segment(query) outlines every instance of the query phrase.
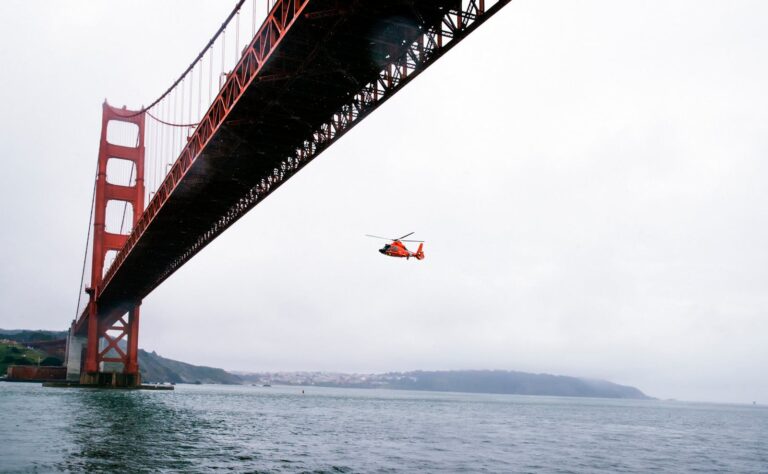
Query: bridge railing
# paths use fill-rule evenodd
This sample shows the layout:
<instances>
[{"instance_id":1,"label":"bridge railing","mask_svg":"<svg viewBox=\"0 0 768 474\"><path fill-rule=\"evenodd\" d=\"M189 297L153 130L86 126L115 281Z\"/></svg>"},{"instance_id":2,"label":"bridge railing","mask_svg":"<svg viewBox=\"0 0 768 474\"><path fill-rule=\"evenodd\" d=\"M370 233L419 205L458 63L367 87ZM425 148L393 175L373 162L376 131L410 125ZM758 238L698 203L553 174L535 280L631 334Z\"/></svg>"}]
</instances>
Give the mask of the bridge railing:
<instances>
[{"instance_id":1,"label":"bridge railing","mask_svg":"<svg viewBox=\"0 0 768 474\"><path fill-rule=\"evenodd\" d=\"M142 213L149 206L183 150L226 82L228 76L241 59L244 49L249 45L278 0L238 0L231 12L183 73L153 103L137 112L127 112L126 117L140 113L146 114L144 134L145 157L144 174L145 198L145 209L131 209L127 202L117 202L107 210L106 225L112 232L128 235L132 232L133 213ZM127 146L134 146L139 142L137 133L122 122L110 123L107 140L111 143ZM115 166L109 165L107 181L129 185L136 181L136 170L133 163L118 163L123 160L110 160ZM86 287L91 284L90 265L84 265L80 286L76 318L83 313L87 304L87 298L82 297ZM108 251L104 263L104 277L108 273L120 252ZM92 239L88 239L84 259L90 262L92 253ZM90 236L92 231L92 218L88 230Z\"/></svg>"},{"instance_id":2,"label":"bridge railing","mask_svg":"<svg viewBox=\"0 0 768 474\"><path fill-rule=\"evenodd\" d=\"M149 126L145 129L147 206L136 224L136 229L131 229L124 247L114 257L114 262L105 262L105 273L102 287L106 287L172 191L221 123L243 90L256 75L296 16L300 15L309 0L276 0L274 4L240 0L227 20L189 67L161 97L139 113L145 113ZM405 56L387 65L376 80L366 85L332 118L296 149L296 156L290 157L245 196L184 254L168 268L171 272L261 199L330 144L451 47L456 37L465 35L487 17L486 10L496 10L511 0L461 0L455 7L445 11L442 22L422 32L422 36L408 46ZM255 36L243 34L249 23ZM259 5L269 7L261 16Z\"/></svg>"},{"instance_id":3,"label":"bridge railing","mask_svg":"<svg viewBox=\"0 0 768 474\"><path fill-rule=\"evenodd\" d=\"M249 45L274 4L275 0L240 0L219 29L188 68L158 100L146 109L147 118L145 135L146 151L145 179L146 193L145 203L149 203L156 193L178 157L225 83L228 75L239 61L245 48Z\"/></svg>"},{"instance_id":4,"label":"bridge railing","mask_svg":"<svg viewBox=\"0 0 768 474\"><path fill-rule=\"evenodd\" d=\"M267 2L267 11L263 21L259 22L259 3L251 0L252 10L245 10L246 0L240 0L228 18L197 58L165 94L141 112L164 127L169 127L167 135L150 134L150 139L146 140L147 154L145 169L160 164L160 170L151 185L146 177L148 193L151 197L134 229L129 234L126 244L115 256L108 269L106 263L102 287L106 287L117 270L196 157L222 122L242 91L258 72L298 14L307 4L309 0L276 0ZM215 93L211 93L208 107L201 106L206 65L208 69L209 84L214 78L219 80ZM252 25L255 35L242 36L240 19L244 11L250 11ZM167 100L167 114L158 116L151 112ZM234 36L234 49L226 45L227 31ZM194 109L195 99L202 114L197 116ZM217 76L215 72L219 58L222 65ZM151 153L153 140L158 152ZM196 70L200 79L195 83Z\"/></svg>"}]
</instances>

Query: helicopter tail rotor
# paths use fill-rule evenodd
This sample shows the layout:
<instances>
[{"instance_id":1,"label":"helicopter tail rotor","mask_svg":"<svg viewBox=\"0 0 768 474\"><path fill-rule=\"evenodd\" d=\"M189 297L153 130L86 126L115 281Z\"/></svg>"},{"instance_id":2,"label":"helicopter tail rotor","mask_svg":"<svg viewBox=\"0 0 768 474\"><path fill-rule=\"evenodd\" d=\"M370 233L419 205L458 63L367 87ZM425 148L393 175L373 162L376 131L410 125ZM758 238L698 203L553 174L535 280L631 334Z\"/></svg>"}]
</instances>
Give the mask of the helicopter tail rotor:
<instances>
[{"instance_id":1,"label":"helicopter tail rotor","mask_svg":"<svg viewBox=\"0 0 768 474\"><path fill-rule=\"evenodd\" d=\"M425 256L423 250L423 243L420 243L418 248L414 255L418 260L421 260L425 258Z\"/></svg>"}]
</instances>

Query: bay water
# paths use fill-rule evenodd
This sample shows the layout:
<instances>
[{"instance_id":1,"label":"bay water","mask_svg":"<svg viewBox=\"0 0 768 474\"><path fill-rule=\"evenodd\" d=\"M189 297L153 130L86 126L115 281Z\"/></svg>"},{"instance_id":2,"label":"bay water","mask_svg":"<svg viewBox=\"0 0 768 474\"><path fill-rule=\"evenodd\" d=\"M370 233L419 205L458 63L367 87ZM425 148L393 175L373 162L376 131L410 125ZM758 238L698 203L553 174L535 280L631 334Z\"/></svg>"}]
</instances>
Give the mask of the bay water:
<instances>
[{"instance_id":1,"label":"bay water","mask_svg":"<svg viewBox=\"0 0 768 474\"><path fill-rule=\"evenodd\" d=\"M131 391L70 388L44 388L37 384L0 382L0 472L203 472L212 471L249 472L524 472L528 473L615 472L768 472L768 409L760 406L695 403L648 400L625 400L307 387L203 386L177 385L175 391Z\"/></svg>"}]
</instances>

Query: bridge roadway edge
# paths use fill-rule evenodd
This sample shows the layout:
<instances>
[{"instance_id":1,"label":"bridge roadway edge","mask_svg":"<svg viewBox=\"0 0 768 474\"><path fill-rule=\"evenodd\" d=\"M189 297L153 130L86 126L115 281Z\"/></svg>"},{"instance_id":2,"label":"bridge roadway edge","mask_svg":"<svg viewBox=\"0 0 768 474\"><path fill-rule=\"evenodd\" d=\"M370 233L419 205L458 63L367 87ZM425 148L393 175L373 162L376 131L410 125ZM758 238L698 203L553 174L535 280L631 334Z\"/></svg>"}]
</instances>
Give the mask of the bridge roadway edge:
<instances>
[{"instance_id":1,"label":"bridge roadway edge","mask_svg":"<svg viewBox=\"0 0 768 474\"><path fill-rule=\"evenodd\" d=\"M247 129L243 132L243 124L265 128L265 123L238 122L236 106L229 110L206 148L200 150L181 176L169 199L194 191L197 185L198 196L206 195L213 185L238 183L232 196L221 200L219 213L213 222L199 219L198 228L207 228L202 234L184 241L182 251L171 264L160 270L158 277L147 284L134 287L141 298L145 296L215 238L333 143L402 88L510 1L501 0L471 20L469 12L463 21L471 24L463 29L453 24L453 41L434 49L432 56L419 58L424 62L414 64L410 71L408 67L411 43L399 49L399 56L389 61L377 73L377 77L364 82L368 86L354 95L357 104L334 103L335 109L322 111L327 116L322 123L293 124L293 129L301 131L307 138L299 145L284 146L269 153L259 148L265 144L251 138ZM222 175L205 185L190 179L200 177L217 159L233 160L246 172L248 179L239 181L231 176ZM100 308L100 319L108 317L107 313L115 314L123 309L118 301L127 295L109 295L109 282L99 295L101 301L108 303ZM167 207L181 213L185 209L195 211L195 205L201 201L178 199L174 206ZM431 26L433 35L448 31L443 24L444 18L440 18L438 24ZM408 73L394 83L391 76L393 66ZM254 157L262 158L260 171L247 167L255 161ZM171 222L165 226L178 230L179 222ZM191 186L179 187L186 177ZM294 159L290 158L291 147L297 150ZM233 147L224 145L227 140L237 144ZM133 250L127 243L122 252ZM134 263L134 272L138 267L147 268ZM389 71L390 77L386 79L384 71ZM250 100L246 96L243 104ZM271 82L279 83L279 78Z\"/></svg>"}]
</instances>

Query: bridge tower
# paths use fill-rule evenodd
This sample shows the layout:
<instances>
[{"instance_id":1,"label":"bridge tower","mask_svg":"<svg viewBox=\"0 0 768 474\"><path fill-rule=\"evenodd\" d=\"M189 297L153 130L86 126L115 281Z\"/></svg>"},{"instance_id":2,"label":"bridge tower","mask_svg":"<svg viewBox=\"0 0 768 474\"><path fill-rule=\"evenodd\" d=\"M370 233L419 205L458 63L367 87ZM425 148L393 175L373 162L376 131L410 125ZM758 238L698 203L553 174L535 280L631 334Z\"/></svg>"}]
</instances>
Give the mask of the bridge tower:
<instances>
[{"instance_id":1,"label":"bridge tower","mask_svg":"<svg viewBox=\"0 0 768 474\"><path fill-rule=\"evenodd\" d=\"M408 0L369 2L350 0L274 0L258 30L256 9L241 16L241 9L256 2L240 1L188 69L145 112L120 109L104 104L93 217L91 275L88 305L80 308L69 335L67 353L67 380L84 384L129 386L140 385L138 359L139 310L142 299L248 212L491 17L512 0ZM132 174L127 183L114 181L114 161L130 167ZM111 130L133 127L134 139L117 142ZM114 203L133 210L114 226ZM240 41L240 17L251 19L251 34ZM146 165L153 197L144 209ZM226 62L234 28L235 36L234 61ZM145 122L148 118L147 156L145 164ZM213 68L221 59L221 69Z\"/></svg>"},{"instance_id":2,"label":"bridge tower","mask_svg":"<svg viewBox=\"0 0 768 474\"><path fill-rule=\"evenodd\" d=\"M112 107L105 101L103 105L102 126L98 159L98 169L95 188L92 243L91 282L86 291L89 296L86 327L77 327L77 321L73 322L68 341L67 355L68 379L73 381L79 371L79 383L91 385L140 386L140 376L138 362L138 338L141 301L128 301L119 309L120 314L100 314L98 300L108 254L115 254L121 250L144 209L144 158L145 154L144 137L145 113ZM111 202L113 209L123 210L118 232L107 228L107 210ZM118 184L108 172L121 168L124 176L130 168L128 180ZM133 214L128 220L131 224L129 229L123 229L129 204ZM121 138L120 144L110 141L111 137ZM86 329L85 337L77 335ZM109 164L121 163L122 167Z\"/></svg>"}]
</instances>

